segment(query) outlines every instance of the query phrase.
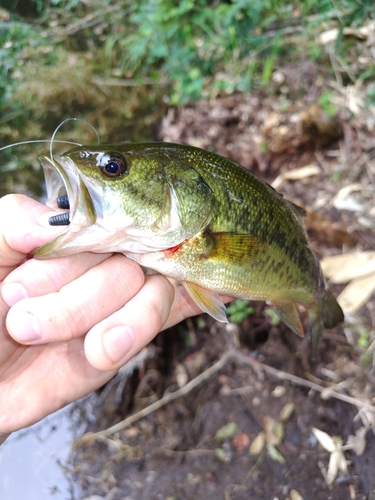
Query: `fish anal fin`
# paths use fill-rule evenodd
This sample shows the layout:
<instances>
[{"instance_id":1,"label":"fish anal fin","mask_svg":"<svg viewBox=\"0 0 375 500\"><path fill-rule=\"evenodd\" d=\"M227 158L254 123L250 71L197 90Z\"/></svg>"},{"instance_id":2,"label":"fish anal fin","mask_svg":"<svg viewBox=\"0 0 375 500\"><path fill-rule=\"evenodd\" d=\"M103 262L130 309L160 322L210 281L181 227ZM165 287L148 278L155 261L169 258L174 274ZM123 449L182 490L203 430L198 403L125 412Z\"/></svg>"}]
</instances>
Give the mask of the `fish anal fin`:
<instances>
[{"instance_id":1,"label":"fish anal fin","mask_svg":"<svg viewBox=\"0 0 375 500\"><path fill-rule=\"evenodd\" d=\"M189 282L182 281L182 284L196 304L202 309L202 311L207 313L211 316L218 321L227 323L228 322L225 310L225 306L222 302L218 294L207 290L193 283Z\"/></svg>"},{"instance_id":2,"label":"fish anal fin","mask_svg":"<svg viewBox=\"0 0 375 500\"><path fill-rule=\"evenodd\" d=\"M304 333L303 329L295 304L291 302L289 303L285 303L269 302L269 304L275 311L283 322L296 333L299 337L304 337Z\"/></svg>"}]
</instances>

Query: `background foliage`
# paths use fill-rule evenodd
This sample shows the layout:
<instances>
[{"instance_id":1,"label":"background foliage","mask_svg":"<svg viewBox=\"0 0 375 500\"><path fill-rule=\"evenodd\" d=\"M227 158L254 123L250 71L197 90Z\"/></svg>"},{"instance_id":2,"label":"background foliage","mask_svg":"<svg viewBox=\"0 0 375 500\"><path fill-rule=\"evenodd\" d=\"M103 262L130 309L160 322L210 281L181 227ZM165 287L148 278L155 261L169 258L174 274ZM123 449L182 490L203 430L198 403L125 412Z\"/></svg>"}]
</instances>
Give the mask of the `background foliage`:
<instances>
[{"instance_id":1,"label":"background foliage","mask_svg":"<svg viewBox=\"0 0 375 500\"><path fill-rule=\"evenodd\" d=\"M302 58L327 61L329 56L317 42L317 35L333 23L341 30L334 50L344 62L350 50L350 42L342 37L344 26L358 26L374 15L373 0L306 0L302 2L273 0L234 0L225 2L198 0L142 0L138 2L127 0L57 0L24 2L20 0L6 0L0 13L0 146L28 139L48 139L57 125L66 117L82 117L96 127L101 137L109 141L151 139L155 121L166 104L178 105L197 99L257 88L267 92L274 72L283 62ZM37 169L35 150L29 147L3 151L0 171L7 172L32 164ZM95 140L89 127L81 127L76 133L75 124L71 122L59 132L59 138L74 140L78 135L80 143ZM374 75L374 65L358 70L364 79ZM343 74L343 81L350 81L350 76Z\"/></svg>"}]
</instances>

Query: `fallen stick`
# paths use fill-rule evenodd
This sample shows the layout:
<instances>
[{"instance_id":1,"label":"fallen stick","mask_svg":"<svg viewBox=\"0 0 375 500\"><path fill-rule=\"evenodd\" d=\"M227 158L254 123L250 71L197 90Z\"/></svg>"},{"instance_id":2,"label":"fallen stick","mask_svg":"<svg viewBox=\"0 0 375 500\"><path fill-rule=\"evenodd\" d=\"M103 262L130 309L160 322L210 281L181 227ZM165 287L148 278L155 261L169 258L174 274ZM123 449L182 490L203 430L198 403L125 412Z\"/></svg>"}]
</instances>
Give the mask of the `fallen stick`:
<instances>
[{"instance_id":1,"label":"fallen stick","mask_svg":"<svg viewBox=\"0 0 375 500\"><path fill-rule=\"evenodd\" d=\"M186 395L217 372L230 360L250 366L257 372L263 371L281 380L285 380L321 393L325 398L332 397L353 405L361 409L365 409L375 413L375 406L371 404L341 393L313 382L274 368L262 363L251 357L245 355L235 349L231 349L225 354L214 364L184 386L176 391L167 394L159 400L112 426L104 430L93 433L87 433L77 440L76 439L75 445L89 442L98 439L104 439L129 426L171 402Z\"/></svg>"},{"instance_id":2,"label":"fallen stick","mask_svg":"<svg viewBox=\"0 0 375 500\"><path fill-rule=\"evenodd\" d=\"M145 417L169 403L187 394L196 387L205 381L222 368L232 356L234 351L230 350L214 364L184 386L176 391L166 395L159 400L155 402L136 413L121 421L105 430L94 433L87 433L77 440L75 444L84 443L100 438L105 438L131 425L140 419Z\"/></svg>"}]
</instances>

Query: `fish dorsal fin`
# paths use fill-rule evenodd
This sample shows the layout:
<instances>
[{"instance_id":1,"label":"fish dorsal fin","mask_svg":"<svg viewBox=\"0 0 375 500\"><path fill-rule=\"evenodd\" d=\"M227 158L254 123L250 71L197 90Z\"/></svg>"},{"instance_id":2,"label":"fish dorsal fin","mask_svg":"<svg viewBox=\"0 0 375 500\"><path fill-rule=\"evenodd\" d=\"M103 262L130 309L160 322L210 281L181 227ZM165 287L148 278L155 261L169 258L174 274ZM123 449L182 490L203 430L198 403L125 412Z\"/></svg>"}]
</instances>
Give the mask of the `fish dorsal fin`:
<instances>
[{"instance_id":1,"label":"fish dorsal fin","mask_svg":"<svg viewBox=\"0 0 375 500\"><path fill-rule=\"evenodd\" d=\"M295 215L300 219L304 220L306 216L306 210L290 201L284 199L285 202Z\"/></svg>"},{"instance_id":2,"label":"fish dorsal fin","mask_svg":"<svg viewBox=\"0 0 375 500\"><path fill-rule=\"evenodd\" d=\"M182 284L196 304L202 309L202 311L207 313L211 316L218 321L227 323L228 322L225 310L225 306L222 302L218 294L207 290L193 283L189 282L182 282Z\"/></svg>"},{"instance_id":3,"label":"fish dorsal fin","mask_svg":"<svg viewBox=\"0 0 375 500\"><path fill-rule=\"evenodd\" d=\"M290 303L286 303L268 302L269 304L275 311L283 322L296 333L299 337L304 337L304 332L298 314L295 304L291 302Z\"/></svg>"}]
</instances>

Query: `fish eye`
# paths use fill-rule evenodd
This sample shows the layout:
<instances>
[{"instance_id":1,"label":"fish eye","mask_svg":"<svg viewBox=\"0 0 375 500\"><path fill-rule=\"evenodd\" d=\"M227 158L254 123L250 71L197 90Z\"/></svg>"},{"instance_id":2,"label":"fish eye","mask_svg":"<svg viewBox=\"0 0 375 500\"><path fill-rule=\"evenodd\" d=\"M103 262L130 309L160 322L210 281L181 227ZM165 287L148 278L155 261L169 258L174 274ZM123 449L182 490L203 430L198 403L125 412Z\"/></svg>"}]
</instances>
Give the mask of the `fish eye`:
<instances>
[{"instance_id":1,"label":"fish eye","mask_svg":"<svg viewBox=\"0 0 375 500\"><path fill-rule=\"evenodd\" d=\"M125 160L120 154L116 153L109 153L102 156L100 160L99 165L104 175L111 177L118 177L123 175L129 169Z\"/></svg>"}]
</instances>

